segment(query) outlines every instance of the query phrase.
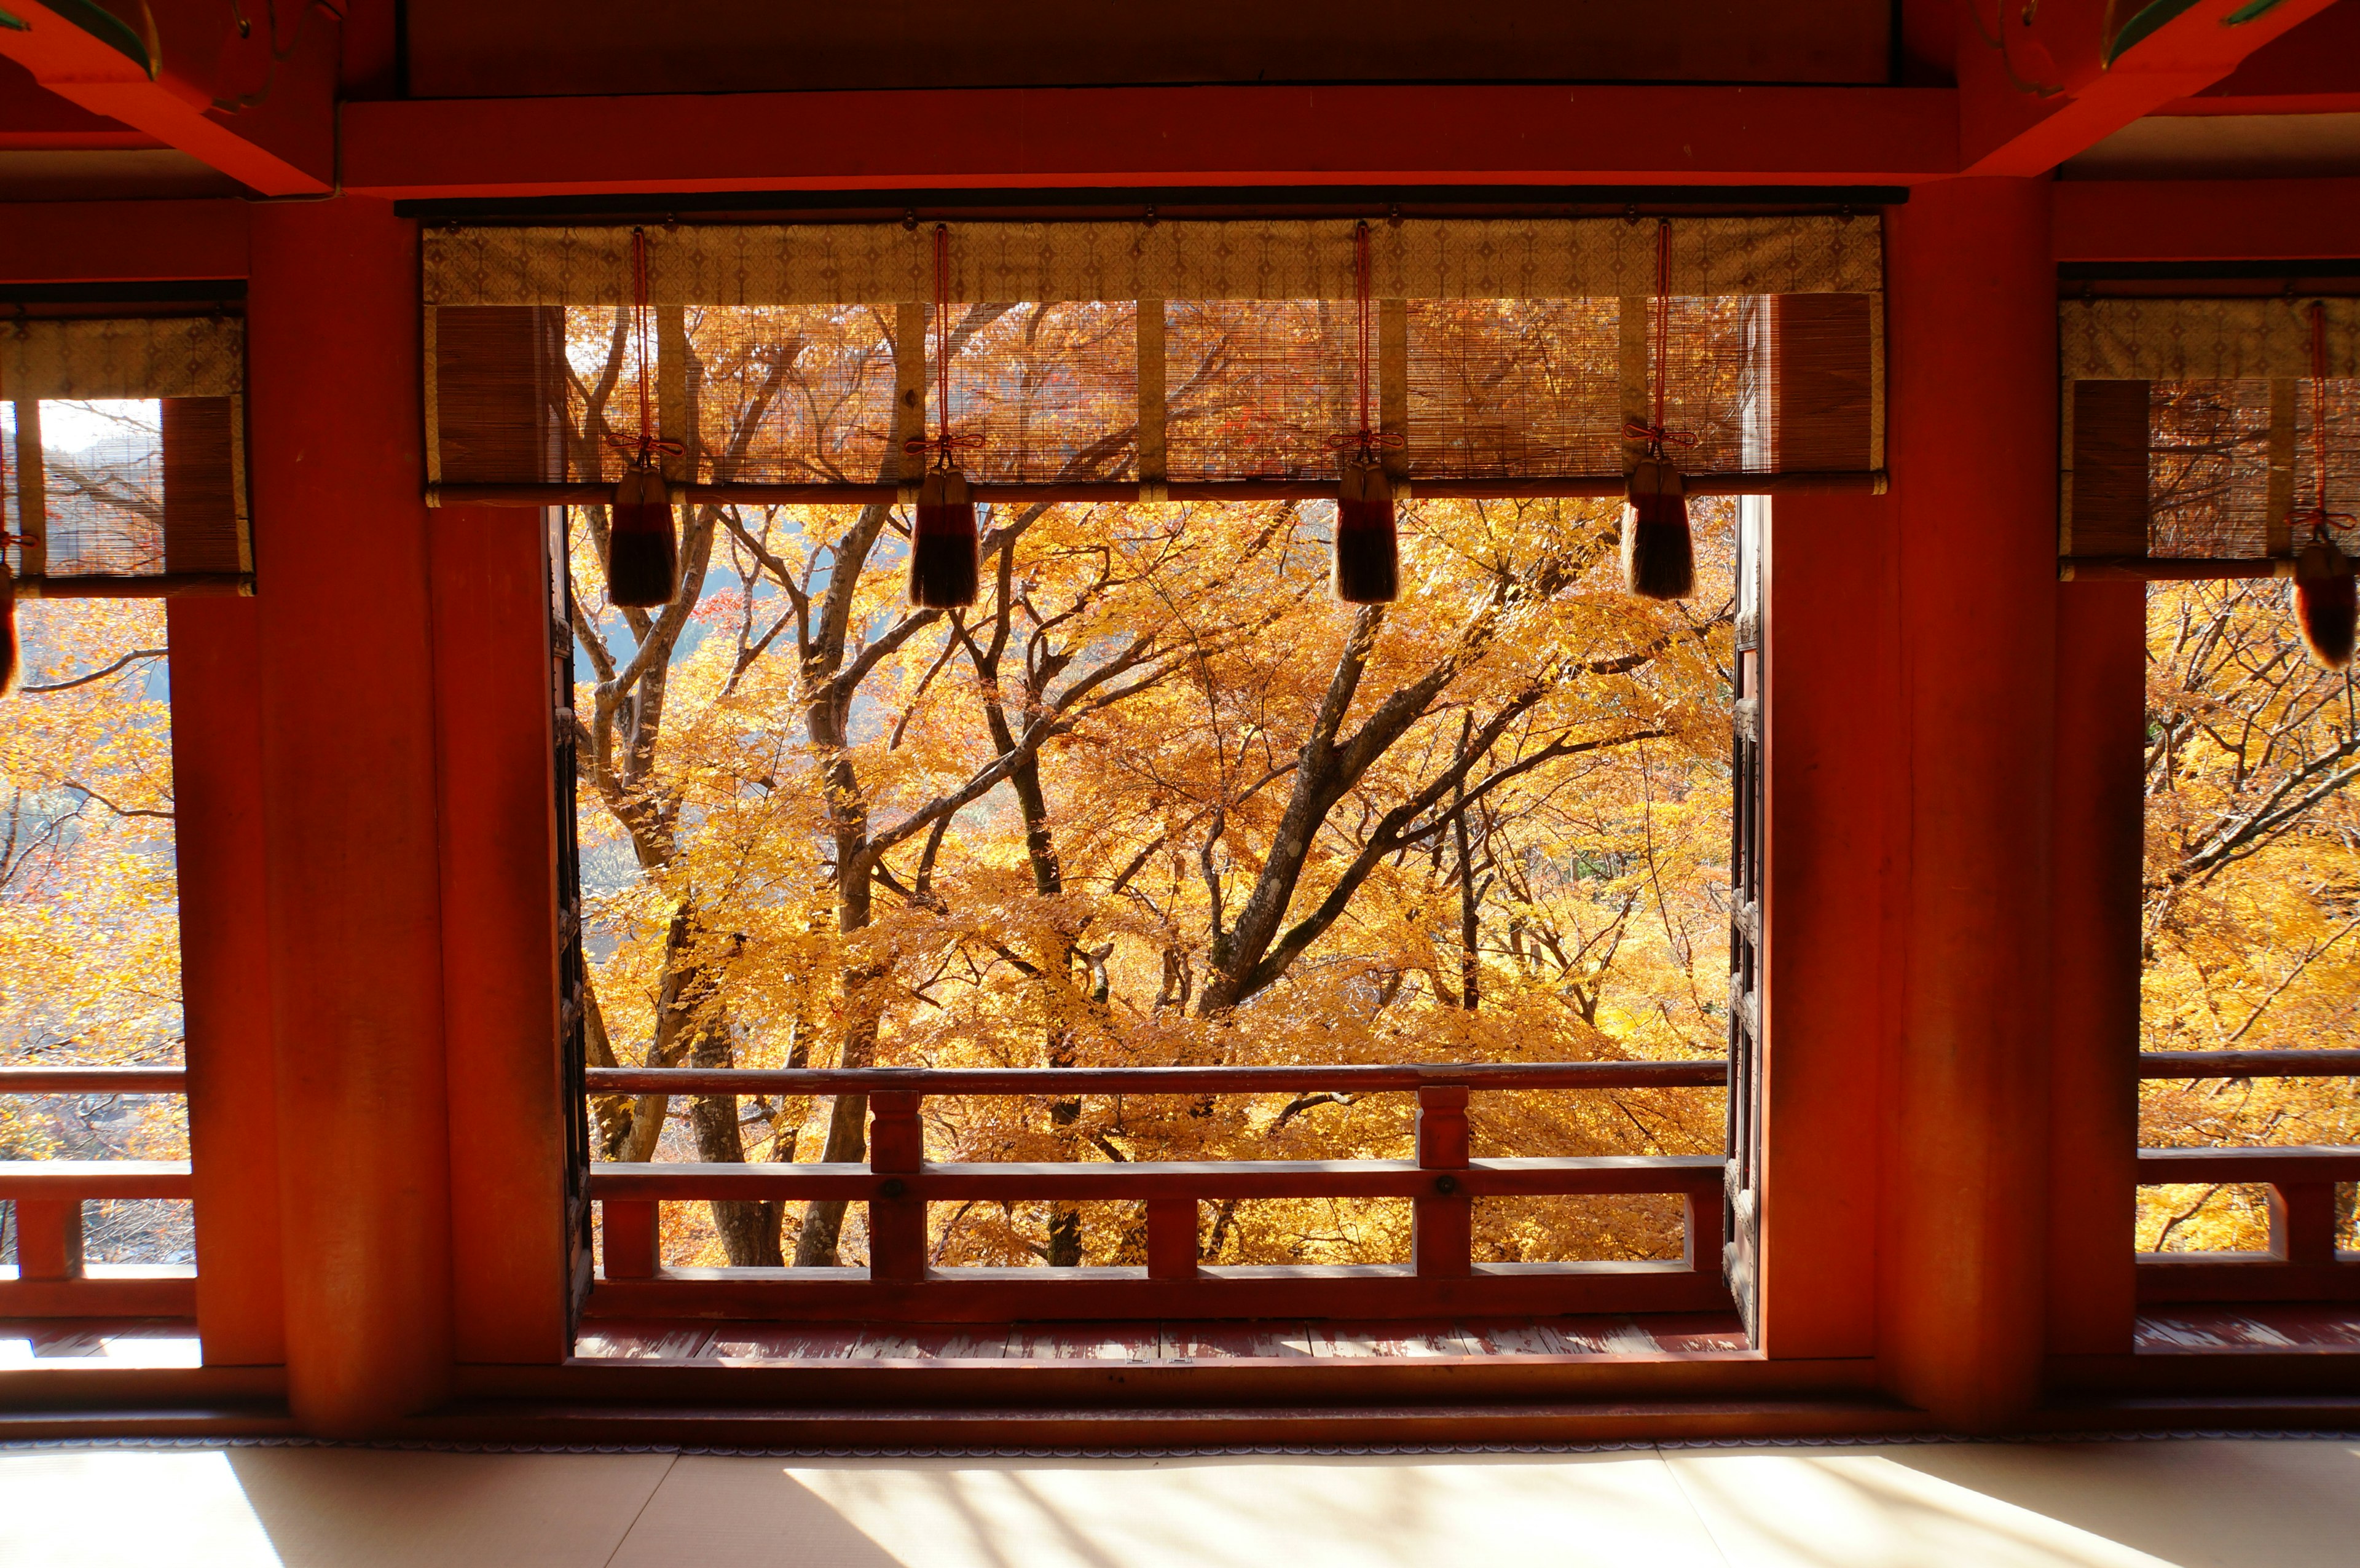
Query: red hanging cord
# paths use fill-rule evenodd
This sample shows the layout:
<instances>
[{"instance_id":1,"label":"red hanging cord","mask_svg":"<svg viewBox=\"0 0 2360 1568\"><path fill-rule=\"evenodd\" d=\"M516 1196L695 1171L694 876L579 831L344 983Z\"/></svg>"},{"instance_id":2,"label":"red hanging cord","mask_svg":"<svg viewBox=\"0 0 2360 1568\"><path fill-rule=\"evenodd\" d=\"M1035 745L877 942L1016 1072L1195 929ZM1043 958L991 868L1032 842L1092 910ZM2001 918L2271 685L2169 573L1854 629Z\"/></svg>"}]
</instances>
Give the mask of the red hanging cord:
<instances>
[{"instance_id":1,"label":"red hanging cord","mask_svg":"<svg viewBox=\"0 0 2360 1568\"><path fill-rule=\"evenodd\" d=\"M1699 439L1691 433L1669 431L1666 427L1668 337L1669 333L1671 237L1669 221L1659 219L1656 237L1655 288L1653 310L1654 360L1652 381L1653 417L1652 423L1626 422L1622 430L1626 439L1646 441L1648 457L1661 458L1666 442L1685 447L1696 447Z\"/></svg>"},{"instance_id":2,"label":"red hanging cord","mask_svg":"<svg viewBox=\"0 0 2360 1568\"><path fill-rule=\"evenodd\" d=\"M650 394L652 310L650 301L649 256L644 229L632 230L631 268L632 299L628 332L633 343L639 411L639 430L636 438L607 434L608 446L628 454L635 467L650 467L658 455L680 456L684 449L681 442L657 439Z\"/></svg>"},{"instance_id":3,"label":"red hanging cord","mask_svg":"<svg viewBox=\"0 0 2360 1568\"><path fill-rule=\"evenodd\" d=\"M2313 446L2316 506L2298 519L2311 524L2314 540L2325 541L2329 531L2350 531L2355 525L2355 519L2348 514L2331 512L2327 506L2329 474L2328 455L2327 361L2323 301L2314 299L2310 310L2313 419Z\"/></svg>"},{"instance_id":4,"label":"red hanging cord","mask_svg":"<svg viewBox=\"0 0 2360 1568\"><path fill-rule=\"evenodd\" d=\"M904 451L914 454L934 453L937 468L947 471L952 467L952 455L956 451L979 449L986 443L980 432L954 437L950 429L950 333L948 316L950 283L948 225L938 223L934 232L934 331L937 379L937 434L931 439L920 434L904 441Z\"/></svg>"},{"instance_id":5,"label":"red hanging cord","mask_svg":"<svg viewBox=\"0 0 2360 1568\"><path fill-rule=\"evenodd\" d=\"M1351 433L1330 438L1329 444L1334 449L1357 451L1362 462L1371 461L1378 449L1399 449L1405 445L1404 434L1377 430L1371 416L1372 340L1374 329L1371 311L1372 275L1370 225L1363 221L1357 223L1354 234L1355 299L1357 316L1358 429Z\"/></svg>"}]
</instances>

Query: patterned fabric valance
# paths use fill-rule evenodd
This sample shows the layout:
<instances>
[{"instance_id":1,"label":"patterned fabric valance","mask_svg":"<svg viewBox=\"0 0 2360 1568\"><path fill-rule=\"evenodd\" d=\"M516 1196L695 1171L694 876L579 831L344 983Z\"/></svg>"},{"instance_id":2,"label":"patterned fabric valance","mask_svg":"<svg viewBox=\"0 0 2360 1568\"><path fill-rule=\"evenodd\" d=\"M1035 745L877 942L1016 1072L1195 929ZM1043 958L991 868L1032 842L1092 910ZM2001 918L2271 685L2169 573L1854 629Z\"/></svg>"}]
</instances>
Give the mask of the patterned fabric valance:
<instances>
[{"instance_id":1,"label":"patterned fabric valance","mask_svg":"<svg viewBox=\"0 0 2360 1568\"><path fill-rule=\"evenodd\" d=\"M1248 222L978 223L952 224L950 298L955 301L1195 299L1350 299L1355 293L1354 223L1335 219ZM686 225L650 231L650 299L654 304L741 306L927 303L935 296L931 224ZM1371 225L1371 290L1381 298L1448 299L1611 298L1650 294L1655 289L1655 222L1615 219L1409 220ZM1872 217L1682 218L1672 224L1671 291L1685 296L1873 293L1882 289L1880 223ZM614 227L431 229L423 237L424 299L431 305L622 306L632 300L630 230Z\"/></svg>"}]
</instances>

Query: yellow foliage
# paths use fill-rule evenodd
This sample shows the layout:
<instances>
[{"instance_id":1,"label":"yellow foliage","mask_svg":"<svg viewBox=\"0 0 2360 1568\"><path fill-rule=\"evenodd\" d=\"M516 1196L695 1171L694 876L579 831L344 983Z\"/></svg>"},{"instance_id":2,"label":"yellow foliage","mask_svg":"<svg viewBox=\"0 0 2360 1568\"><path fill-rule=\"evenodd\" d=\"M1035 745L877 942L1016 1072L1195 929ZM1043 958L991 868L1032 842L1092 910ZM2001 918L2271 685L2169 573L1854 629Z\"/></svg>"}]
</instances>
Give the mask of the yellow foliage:
<instances>
[{"instance_id":1,"label":"yellow foliage","mask_svg":"<svg viewBox=\"0 0 2360 1568\"><path fill-rule=\"evenodd\" d=\"M23 691L0 706L0 1062L82 1064L176 1063L180 1060L179 925L173 843L169 712L163 673L166 613L158 601L96 599L19 604L26 658ZM0 1159L48 1155L184 1157L185 1121L179 1100L132 1102L132 1115L104 1102L0 1100Z\"/></svg>"},{"instance_id":2,"label":"yellow foliage","mask_svg":"<svg viewBox=\"0 0 2360 1568\"><path fill-rule=\"evenodd\" d=\"M984 601L954 618L904 607L900 579L906 520L852 509L698 507L684 545L703 593L648 685L592 691L665 627L600 605L595 509L576 516L574 591L581 612L584 892L597 1005L616 1060L826 1065L854 1058L931 1066L1541 1061L1720 1055L1726 1044L1731 506L1698 503L1700 597L1689 605L1639 603L1618 592L1610 502L1423 502L1404 510L1402 603L1359 617L1327 593L1327 505L1004 506L988 514ZM976 1160L1404 1157L1411 1149L1415 1104L1401 1095L1221 1096L1210 1102L929 1100L929 1157ZM1712 1152L1723 1138L1717 1091L1479 1095L1472 1122L1479 1154ZM1220 1262L1353 1261L1406 1257L1406 1205L1317 1202L1205 1205L1205 1255ZM1478 1256L1498 1259L1677 1256L1677 1203L1556 1200L1481 1208ZM1055 1214L936 1206L934 1248L942 1264L1140 1260L1144 1234L1136 1210L1095 1203ZM741 1123L742 1158L819 1159L829 1105L762 1102ZM704 1206L668 1205L667 1251L675 1262L738 1262ZM658 1157L736 1158L675 1103ZM629 1128L628 1105L601 1107L610 1156ZM839 570L845 634L832 654L826 615ZM1475 945L1465 943L1461 888L1472 878ZM847 1261L861 1254L857 1209L843 1237ZM1281 917L1253 927L1258 891Z\"/></svg>"},{"instance_id":3,"label":"yellow foliage","mask_svg":"<svg viewBox=\"0 0 2360 1568\"><path fill-rule=\"evenodd\" d=\"M2210 582L2155 584L2149 591L2142 1004L2144 1047L2154 1051L2350 1047L2360 991L2360 807L2348 786L2360 776L2360 718L2349 673L2322 670L2305 658L2283 588L2277 584ZM2349 1078L2149 1082L2141 1092L2141 1140L2145 1146L2348 1144L2360 1140L2360 1097ZM2142 1189L2139 1230L2141 1248L2259 1250L2267 1245L2267 1214L2257 1188Z\"/></svg>"}]
</instances>

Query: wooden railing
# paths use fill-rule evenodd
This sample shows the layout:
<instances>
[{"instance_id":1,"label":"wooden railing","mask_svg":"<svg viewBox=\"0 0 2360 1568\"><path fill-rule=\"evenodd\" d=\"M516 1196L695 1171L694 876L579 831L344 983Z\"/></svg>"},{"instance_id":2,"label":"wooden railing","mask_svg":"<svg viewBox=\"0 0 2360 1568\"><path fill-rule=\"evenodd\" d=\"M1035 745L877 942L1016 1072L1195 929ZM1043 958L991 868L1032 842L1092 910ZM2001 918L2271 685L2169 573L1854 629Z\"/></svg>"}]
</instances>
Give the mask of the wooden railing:
<instances>
[{"instance_id":1,"label":"wooden railing","mask_svg":"<svg viewBox=\"0 0 2360 1568\"><path fill-rule=\"evenodd\" d=\"M1717 1157L1473 1160L1468 1154L1465 1109L1470 1092L1721 1085L1724 1062L1415 1066L807 1071L590 1070L592 1094L869 1094L875 1131L867 1164L596 1165L590 1184L605 1213L606 1266L593 1310L800 1315L1122 1315L1144 1312L1381 1316L1430 1310L1684 1310L1725 1305L1720 1269L1721 1160ZM1416 1093L1420 1105L1415 1160L926 1164L919 1155L918 1108L927 1095L1209 1094L1281 1092ZM2360 1300L2360 1255L2336 1248L2336 1185L2360 1180L2360 1148L2145 1149L2137 1160L2140 1182L2259 1184L2270 1192L2271 1235L2267 1252L2143 1254L2138 1261L2143 1301ZM19 1264L0 1271L0 1316L191 1315L194 1301L192 1269L86 1264L81 1241L82 1204L110 1198L189 1199L192 1189L188 1161L0 1160L0 1199L12 1203ZM924 1204L971 1200L1138 1202L1147 1214L1147 1265L1136 1269L933 1269L925 1253ZM1204 1268L1196 1258L1196 1205L1209 1200L1317 1197L1410 1198L1415 1217L1410 1263L1360 1268ZM869 1269L663 1269L657 1256L660 1203L716 1198L841 1199L870 1205ZM1681 1262L1481 1266L1469 1256L1474 1197L1671 1192L1683 1198L1685 1247ZM2137 1072L2145 1079L2360 1076L2360 1050L2142 1052ZM180 1068L0 1068L0 1095L184 1094Z\"/></svg>"},{"instance_id":2,"label":"wooden railing","mask_svg":"<svg viewBox=\"0 0 2360 1568\"><path fill-rule=\"evenodd\" d=\"M193 1316L194 1269L185 1265L93 1265L84 1261L82 1236L83 1203L108 1199L190 1199L193 1192L188 1161L79 1160L0 1160L0 1198L12 1204L17 1262L12 1271L0 1269L0 1317ZM186 1074L179 1068L0 1068L0 1094L184 1094Z\"/></svg>"},{"instance_id":3,"label":"wooden railing","mask_svg":"<svg viewBox=\"0 0 2360 1568\"><path fill-rule=\"evenodd\" d=\"M2360 1300L2360 1254L2338 1248L2337 1185L2360 1179L2360 1147L2276 1147L2147 1148L2138 1154L2139 1184L2255 1184L2268 1190L2269 1241L2267 1252L2145 1253L2138 1256L2138 1295L2143 1303L2324 1300ZM2217 1078L2360 1076L2360 1050L2143 1052L2139 1059L2141 1078L2188 1080Z\"/></svg>"},{"instance_id":4,"label":"wooden railing","mask_svg":"<svg viewBox=\"0 0 2360 1568\"><path fill-rule=\"evenodd\" d=\"M1299 1067L800 1071L591 1070L589 1092L688 1094L867 1094L872 1115L868 1163L595 1165L589 1189L603 1208L604 1270L591 1310L624 1313L816 1316L944 1321L1074 1318L1323 1316L1394 1317L1432 1312L1704 1310L1730 1305L1721 1270L1723 1159L1718 1156L1473 1160L1466 1109L1471 1091L1722 1086L1727 1065L1715 1062ZM923 1160L919 1110L927 1096L1212 1095L1315 1091L1416 1094L1415 1159L1407 1160L1098 1161L1059 1163L930 1163ZM798 1270L664 1269L657 1255L660 1203L709 1199L842 1200L869 1206L869 1267ZM928 1255L927 1204L963 1202L1133 1202L1145 1210L1144 1267L1057 1269L934 1267ZM1482 1265L1472 1260L1472 1202L1479 1197L1674 1193L1684 1203L1684 1249L1680 1261ZM1406 1264L1213 1268L1199 1259L1199 1205L1207 1202L1322 1197L1412 1201L1411 1259Z\"/></svg>"}]
</instances>

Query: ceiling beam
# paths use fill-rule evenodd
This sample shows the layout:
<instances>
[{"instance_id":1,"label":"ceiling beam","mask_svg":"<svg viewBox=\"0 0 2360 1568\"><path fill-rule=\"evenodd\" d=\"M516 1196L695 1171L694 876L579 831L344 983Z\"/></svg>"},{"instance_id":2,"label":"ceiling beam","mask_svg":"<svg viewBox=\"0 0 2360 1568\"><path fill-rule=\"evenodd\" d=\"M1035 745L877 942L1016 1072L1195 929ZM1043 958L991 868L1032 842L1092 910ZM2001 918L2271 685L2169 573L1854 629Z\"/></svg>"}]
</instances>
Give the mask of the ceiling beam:
<instances>
[{"instance_id":1,"label":"ceiling beam","mask_svg":"<svg viewBox=\"0 0 2360 1568\"><path fill-rule=\"evenodd\" d=\"M248 228L253 204L242 200L216 199L0 203L0 284L105 283L246 278L249 268Z\"/></svg>"},{"instance_id":2,"label":"ceiling beam","mask_svg":"<svg viewBox=\"0 0 2360 1568\"><path fill-rule=\"evenodd\" d=\"M2255 0L2194 0L2108 63L2103 58L2108 17L2118 26L2147 12L2142 0L2058 0L2038 8L2001 3L1995 15L1985 14L1985 0L1968 0L1961 8L1957 73L1960 89L1961 172L1971 175L2034 176L2045 174L2130 123L2231 75L2246 58L2325 10L2336 0L2280 0L2255 14Z\"/></svg>"},{"instance_id":3,"label":"ceiling beam","mask_svg":"<svg viewBox=\"0 0 2360 1568\"><path fill-rule=\"evenodd\" d=\"M2059 262L2173 262L2360 259L2360 178L2304 180L2062 181L2054 186L2053 234L2054 256Z\"/></svg>"},{"instance_id":4,"label":"ceiling beam","mask_svg":"<svg viewBox=\"0 0 2360 1568\"><path fill-rule=\"evenodd\" d=\"M292 5L279 40L267 36L272 8L251 7L265 24L238 38L224 8L197 0L153 0L154 33L124 48L102 38L41 0L5 0L5 8L25 25L0 28L0 52L27 68L40 86L59 98L191 156L265 195L320 194L333 189L334 106L340 26L337 10L325 5Z\"/></svg>"},{"instance_id":5,"label":"ceiling beam","mask_svg":"<svg viewBox=\"0 0 2360 1568\"><path fill-rule=\"evenodd\" d=\"M1261 86L923 91L349 103L342 110L344 189L412 199L778 190L1350 184L1896 185L1949 175L1957 170L1955 94L1946 89L1773 87Z\"/></svg>"}]
</instances>

